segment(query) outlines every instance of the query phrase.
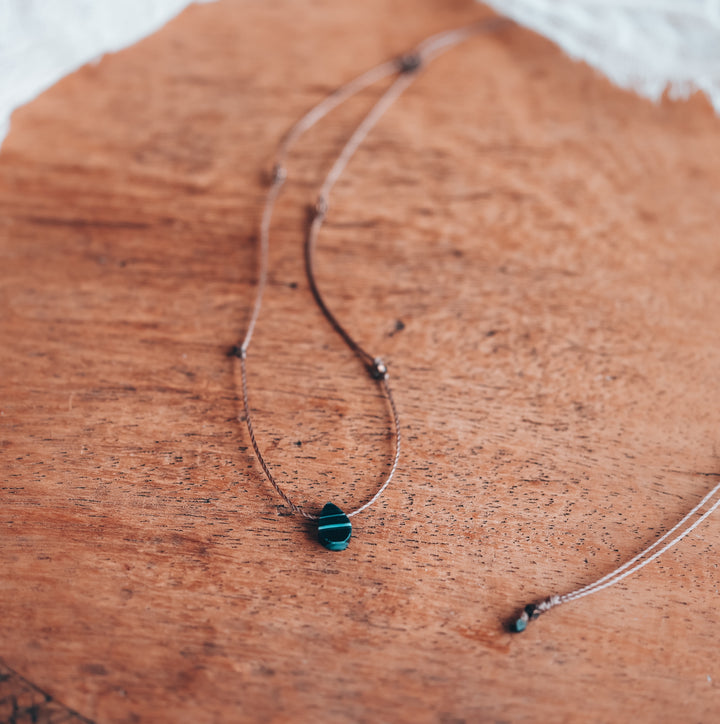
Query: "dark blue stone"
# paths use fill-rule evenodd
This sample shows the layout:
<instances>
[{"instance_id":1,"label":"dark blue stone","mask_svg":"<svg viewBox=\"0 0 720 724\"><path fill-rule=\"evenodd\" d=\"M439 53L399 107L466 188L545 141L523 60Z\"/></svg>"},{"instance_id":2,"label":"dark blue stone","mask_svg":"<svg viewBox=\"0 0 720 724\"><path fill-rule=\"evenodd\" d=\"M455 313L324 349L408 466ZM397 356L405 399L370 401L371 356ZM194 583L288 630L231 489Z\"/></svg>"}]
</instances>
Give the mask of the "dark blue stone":
<instances>
[{"instance_id":1,"label":"dark blue stone","mask_svg":"<svg viewBox=\"0 0 720 724\"><path fill-rule=\"evenodd\" d=\"M318 539L321 544L328 549L334 551L341 551L347 548L352 532L352 525L347 515L345 515L341 509L332 503L327 503L322 510L318 522Z\"/></svg>"}]
</instances>

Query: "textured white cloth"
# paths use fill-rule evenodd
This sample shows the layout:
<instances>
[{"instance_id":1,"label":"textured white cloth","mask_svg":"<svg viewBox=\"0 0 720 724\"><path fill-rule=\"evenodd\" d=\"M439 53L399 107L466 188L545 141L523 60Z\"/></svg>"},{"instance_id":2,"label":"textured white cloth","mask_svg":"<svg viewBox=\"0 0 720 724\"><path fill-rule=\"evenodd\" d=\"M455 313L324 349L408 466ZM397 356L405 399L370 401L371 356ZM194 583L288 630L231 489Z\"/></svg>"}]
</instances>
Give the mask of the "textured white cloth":
<instances>
[{"instance_id":1,"label":"textured white cloth","mask_svg":"<svg viewBox=\"0 0 720 724\"><path fill-rule=\"evenodd\" d=\"M599 69L618 84L657 100L669 84L672 95L683 96L695 89L704 90L720 113L720 0L489 0L490 5L555 41L573 57L585 60ZM30 100L68 73L108 52L128 46L159 28L189 4L191 0L0 0L0 143L7 133L11 111Z\"/></svg>"},{"instance_id":2,"label":"textured white cloth","mask_svg":"<svg viewBox=\"0 0 720 724\"><path fill-rule=\"evenodd\" d=\"M86 63L99 58L105 53L119 50L154 32L189 4L191 0L0 0L0 144L9 129L10 115L15 108L26 103L63 77Z\"/></svg>"},{"instance_id":3,"label":"textured white cloth","mask_svg":"<svg viewBox=\"0 0 720 724\"><path fill-rule=\"evenodd\" d=\"M720 114L720 0L484 0L488 5L556 42L572 57L583 60L599 69L618 85L655 100L668 88L671 97L682 98L697 90L705 91L716 111Z\"/></svg>"}]
</instances>

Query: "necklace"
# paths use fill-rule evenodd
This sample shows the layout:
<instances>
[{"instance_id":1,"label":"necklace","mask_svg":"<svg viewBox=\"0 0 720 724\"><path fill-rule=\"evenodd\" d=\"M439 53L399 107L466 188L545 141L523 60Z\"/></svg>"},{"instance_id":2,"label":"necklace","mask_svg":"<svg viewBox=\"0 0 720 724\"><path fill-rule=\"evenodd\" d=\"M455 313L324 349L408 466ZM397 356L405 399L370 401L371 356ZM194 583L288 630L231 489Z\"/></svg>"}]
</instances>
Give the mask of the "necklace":
<instances>
[{"instance_id":1,"label":"necklace","mask_svg":"<svg viewBox=\"0 0 720 724\"><path fill-rule=\"evenodd\" d=\"M337 89L303 116L289 131L279 145L260 224L260 246L258 282L252 313L243 342L230 352L240 360L243 404L246 424L255 455L265 475L275 490L292 511L318 523L318 540L329 550L345 550L352 532L350 518L367 509L380 497L392 480L400 458L401 434L399 416L389 383L388 369L382 359L367 352L340 323L327 304L316 281L314 270L314 255L317 238L328 210L329 195L353 155L380 118L414 80L419 70L437 56L474 35L496 29L510 21L494 19L431 36L422 42L409 54L379 65ZM389 474L370 500L346 513L333 503L327 503L317 516L292 501L273 476L259 448L252 423L247 380L247 354L260 311L267 279L270 223L275 202L287 175L285 164L290 149L301 136L332 110L362 90L391 75L398 76L352 133L323 181L315 204L312 208L305 241L305 271L315 302L334 329L365 366L371 377L379 383L388 403L395 439L395 451ZM589 584L562 595L552 595L539 602L526 605L509 624L509 630L518 633L525 630L529 622L555 607L602 591L638 571L675 545L699 525L720 506L720 482L679 522L644 550L608 574Z\"/></svg>"},{"instance_id":2,"label":"necklace","mask_svg":"<svg viewBox=\"0 0 720 724\"><path fill-rule=\"evenodd\" d=\"M305 114L288 132L279 144L262 213L259 234L260 246L258 280L254 304L244 339L241 344L233 347L230 354L240 359L244 416L254 453L271 486L292 511L318 523L318 538L320 543L330 550L339 551L347 548L352 532L351 518L367 509L380 497L392 480L400 458L401 434L399 415L390 386L388 369L382 359L369 353L356 341L335 316L326 302L317 283L314 270L315 247L320 230L328 210L329 195L354 153L385 112L412 82L421 66L443 52L473 35L493 28L508 21L494 19L463 28L437 34L420 43L412 53L379 65L337 89ZM352 133L323 181L315 204L312 208L305 246L305 267L307 279L316 304L338 334L364 365L372 378L378 382L388 403L395 441L395 450L389 473L374 495L364 503L346 513L334 503L328 501L317 516L294 503L274 477L259 447L252 422L247 380L247 360L248 352L261 309L264 291L267 283L270 227L275 203L288 174L285 165L290 150L300 137L332 110L367 87L391 75L398 76Z\"/></svg>"},{"instance_id":3,"label":"necklace","mask_svg":"<svg viewBox=\"0 0 720 724\"><path fill-rule=\"evenodd\" d=\"M262 214L259 234L260 246L258 280L254 304L244 339L241 344L233 347L230 354L240 359L244 416L254 453L266 477L275 491L293 512L318 523L318 541L332 551L343 551L348 545L352 532L351 518L369 508L383 493L393 478L400 458L401 434L399 416L389 382L389 371L382 359L367 352L347 331L328 306L317 283L314 270L315 248L320 229L327 213L329 195L356 150L384 113L413 81L416 73L422 65L446 50L480 31L489 29L504 21L493 20L435 35L420 43L413 52L396 60L383 63L337 89L309 111L289 130L278 147ZM389 407L395 441L395 450L389 473L374 495L364 503L346 513L334 503L328 501L317 516L294 503L274 477L259 447L252 422L247 380L247 358L250 345L259 316L268 273L269 236L273 210L280 191L287 178L285 164L291 148L302 135L332 110L367 87L391 75L398 75L351 135L323 181L315 204L312 209L305 245L305 271L315 302L334 329L365 366L371 377L379 383Z\"/></svg>"}]
</instances>

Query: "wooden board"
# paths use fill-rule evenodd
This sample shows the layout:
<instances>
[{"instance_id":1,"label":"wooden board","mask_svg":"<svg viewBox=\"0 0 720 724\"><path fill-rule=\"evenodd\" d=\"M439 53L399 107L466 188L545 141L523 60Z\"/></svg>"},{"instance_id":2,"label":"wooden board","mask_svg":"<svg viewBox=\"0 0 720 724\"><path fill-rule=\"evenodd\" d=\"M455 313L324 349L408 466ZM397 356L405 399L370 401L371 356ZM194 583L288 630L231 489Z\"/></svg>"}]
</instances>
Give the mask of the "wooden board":
<instances>
[{"instance_id":1,"label":"wooden board","mask_svg":"<svg viewBox=\"0 0 720 724\"><path fill-rule=\"evenodd\" d=\"M622 91L534 34L516 27L470 41L435 62L386 115L352 162L337 189L317 253L320 284L343 322L390 366L406 443L395 481L375 507L355 518L351 547L340 555L319 548L308 525L287 513L262 476L240 422L239 372L226 352L243 334L253 296L263 181L277 141L294 120L338 85L426 36L489 14L472 1L222 2L191 7L155 36L72 75L16 114L0 156L0 401L3 708L0 719L32 688L37 721L52 721L51 703L98 722L256 722L715 721L720 701L716 645L719 519L711 518L677 548L613 589L553 611L517 637L504 624L525 603L591 582L646 546L681 517L719 480L720 122L702 97L656 105ZM378 91L364 93L308 134L290 161L290 179L273 224L270 284L248 364L258 437L272 467L295 500L316 509L329 499L349 509L372 494L388 469L392 448L384 400L314 306L304 277L302 251L305 210L335 153Z\"/></svg>"}]
</instances>

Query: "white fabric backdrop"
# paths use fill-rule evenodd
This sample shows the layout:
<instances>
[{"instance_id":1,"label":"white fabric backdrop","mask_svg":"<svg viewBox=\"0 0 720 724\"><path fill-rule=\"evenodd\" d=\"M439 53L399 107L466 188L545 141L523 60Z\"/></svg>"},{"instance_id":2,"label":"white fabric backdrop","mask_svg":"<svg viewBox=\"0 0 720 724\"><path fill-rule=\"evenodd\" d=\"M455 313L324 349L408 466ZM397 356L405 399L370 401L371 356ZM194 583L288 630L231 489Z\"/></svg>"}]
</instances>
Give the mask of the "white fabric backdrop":
<instances>
[{"instance_id":1,"label":"white fabric backdrop","mask_svg":"<svg viewBox=\"0 0 720 724\"><path fill-rule=\"evenodd\" d=\"M190 4L190 0L0 0L0 144L9 129L10 115L14 109L26 103L63 77L88 62L98 59L105 53L119 50L154 32Z\"/></svg>"},{"instance_id":2,"label":"white fabric backdrop","mask_svg":"<svg viewBox=\"0 0 720 724\"><path fill-rule=\"evenodd\" d=\"M599 69L620 86L631 89L654 100L659 99L667 87L672 97L682 98L696 90L704 91L720 114L720 0L486 0L487 4L553 40L572 57L584 60Z\"/></svg>"},{"instance_id":3,"label":"white fabric backdrop","mask_svg":"<svg viewBox=\"0 0 720 724\"><path fill-rule=\"evenodd\" d=\"M705 91L720 114L720 0L489 0L490 5L557 42L573 57L585 60L599 69L621 86L633 89L656 100L669 83L672 95L684 96L696 88ZM106 52L116 51L155 31L189 4L191 0L0 0L0 144L8 131L11 111L30 100L65 75Z\"/></svg>"}]
</instances>

